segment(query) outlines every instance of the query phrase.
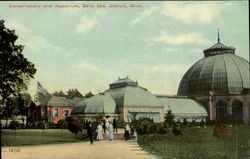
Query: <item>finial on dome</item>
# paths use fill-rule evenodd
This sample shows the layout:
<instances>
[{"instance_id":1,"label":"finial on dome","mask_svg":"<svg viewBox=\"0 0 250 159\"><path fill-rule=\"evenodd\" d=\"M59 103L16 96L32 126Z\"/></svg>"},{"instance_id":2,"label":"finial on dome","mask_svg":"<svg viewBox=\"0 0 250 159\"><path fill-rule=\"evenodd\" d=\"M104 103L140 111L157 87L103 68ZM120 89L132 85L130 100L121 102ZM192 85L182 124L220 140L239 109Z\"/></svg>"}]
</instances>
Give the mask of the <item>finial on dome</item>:
<instances>
[{"instance_id":1,"label":"finial on dome","mask_svg":"<svg viewBox=\"0 0 250 159\"><path fill-rule=\"evenodd\" d=\"M219 29L218 27L218 42L220 42Z\"/></svg>"}]
</instances>

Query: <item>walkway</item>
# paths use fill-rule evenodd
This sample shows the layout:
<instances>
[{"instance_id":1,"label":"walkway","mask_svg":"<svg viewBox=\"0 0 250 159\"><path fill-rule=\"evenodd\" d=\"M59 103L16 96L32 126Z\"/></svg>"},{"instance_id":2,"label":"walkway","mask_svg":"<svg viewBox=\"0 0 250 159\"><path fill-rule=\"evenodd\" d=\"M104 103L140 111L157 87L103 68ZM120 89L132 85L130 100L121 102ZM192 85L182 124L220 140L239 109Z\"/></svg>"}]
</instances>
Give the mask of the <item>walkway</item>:
<instances>
[{"instance_id":1,"label":"walkway","mask_svg":"<svg viewBox=\"0 0 250 159\"><path fill-rule=\"evenodd\" d=\"M125 141L120 139L122 134L116 134L116 140L110 141L105 140L103 141L97 141L92 145L88 142L83 142L63 144L43 145L36 146L32 146L12 147L20 150L20 152L9 152L11 147L2 147L2 158L5 159L156 159L155 157L148 154L140 149L140 148L134 140Z\"/></svg>"}]
</instances>

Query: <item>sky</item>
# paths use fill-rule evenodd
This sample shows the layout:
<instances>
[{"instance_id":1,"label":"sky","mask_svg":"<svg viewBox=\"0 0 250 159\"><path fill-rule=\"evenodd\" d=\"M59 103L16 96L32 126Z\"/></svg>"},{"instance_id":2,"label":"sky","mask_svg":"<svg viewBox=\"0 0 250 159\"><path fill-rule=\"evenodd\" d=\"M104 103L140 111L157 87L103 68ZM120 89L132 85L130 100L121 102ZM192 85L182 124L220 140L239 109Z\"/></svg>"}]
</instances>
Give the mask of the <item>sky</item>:
<instances>
[{"instance_id":1,"label":"sky","mask_svg":"<svg viewBox=\"0 0 250 159\"><path fill-rule=\"evenodd\" d=\"M118 2L114 1L106 2L47 2L32 2L0 2L0 19L5 20L6 27L15 30L19 38L16 44L21 44L25 46L23 53L28 60L35 64L37 71L35 78L30 81L28 91L33 97L36 92L37 80L41 83L43 87L51 93L62 90L65 92L72 88L77 88L83 95L91 90L94 94L104 91L109 88L109 84L120 78L128 77L133 80L137 80L140 86L147 88L150 92L155 94L176 95L180 81L185 72L196 62L204 57L203 50L209 48L217 42L217 28L220 28L220 41L227 46L232 46L236 48L236 55L249 60L249 32L248 1L225 1L217 2L213 1L197 2L180 2L176 1L156 2L150 1L142 2L138 1L134 2ZM10 5L40 5L41 8L10 8ZM56 5L77 5L81 8L56 8ZM109 5L119 5L127 5L127 8L109 8ZM82 5L94 5L94 8L83 8ZM97 4L101 4L106 6L106 8L96 8ZM130 8L131 3L141 7L135 8ZM44 5L52 5L52 8L43 8Z\"/></svg>"}]
</instances>

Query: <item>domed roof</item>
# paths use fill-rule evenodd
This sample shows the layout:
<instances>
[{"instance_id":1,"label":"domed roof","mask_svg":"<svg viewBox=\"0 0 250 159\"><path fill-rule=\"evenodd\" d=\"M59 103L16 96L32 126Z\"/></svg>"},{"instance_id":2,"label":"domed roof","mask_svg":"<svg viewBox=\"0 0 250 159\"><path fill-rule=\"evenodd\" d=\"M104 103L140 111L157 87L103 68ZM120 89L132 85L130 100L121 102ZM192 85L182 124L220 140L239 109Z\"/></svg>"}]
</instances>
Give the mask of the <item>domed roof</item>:
<instances>
[{"instance_id":1,"label":"domed roof","mask_svg":"<svg viewBox=\"0 0 250 159\"><path fill-rule=\"evenodd\" d=\"M115 102L111 96L100 93L101 94L98 94L82 101L77 104L74 108L72 112L72 114L90 114L107 113L115 113L116 109L116 105Z\"/></svg>"},{"instance_id":2,"label":"domed roof","mask_svg":"<svg viewBox=\"0 0 250 159\"><path fill-rule=\"evenodd\" d=\"M218 43L206 50L204 50L205 58L201 59L196 63L186 72L181 81L179 87L178 91L178 95L201 95L208 94L211 90L213 93L217 93L230 94L239 93L245 88L250 88L249 75L249 62L242 58L234 54L235 49L232 47L228 47L222 44L218 38Z\"/></svg>"},{"instance_id":3,"label":"domed roof","mask_svg":"<svg viewBox=\"0 0 250 159\"><path fill-rule=\"evenodd\" d=\"M133 106L138 107L162 107L162 105L156 97L156 96L151 93L146 89L142 87L138 86L138 83L131 80L127 78L128 79L119 79L117 82L116 80L115 84L119 83L119 85L113 85L114 83L110 84L110 89L109 89L103 93L111 95L116 102L118 106L122 106L133 107Z\"/></svg>"}]
</instances>

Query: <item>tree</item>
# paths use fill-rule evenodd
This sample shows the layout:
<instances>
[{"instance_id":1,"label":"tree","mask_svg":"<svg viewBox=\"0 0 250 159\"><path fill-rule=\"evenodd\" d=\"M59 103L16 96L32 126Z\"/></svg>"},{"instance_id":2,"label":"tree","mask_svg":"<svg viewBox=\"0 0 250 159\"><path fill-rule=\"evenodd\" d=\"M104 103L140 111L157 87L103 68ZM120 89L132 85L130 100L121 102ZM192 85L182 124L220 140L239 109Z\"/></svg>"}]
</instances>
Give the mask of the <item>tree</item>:
<instances>
[{"instance_id":1,"label":"tree","mask_svg":"<svg viewBox=\"0 0 250 159\"><path fill-rule=\"evenodd\" d=\"M12 116L18 115L18 111L19 113L17 106L17 104L18 106L17 101L15 97L10 97L7 101L6 105L7 105L2 111L2 115L3 113L6 121L6 125L5 126L7 129L8 119L14 117Z\"/></svg>"},{"instance_id":2,"label":"tree","mask_svg":"<svg viewBox=\"0 0 250 159\"><path fill-rule=\"evenodd\" d=\"M27 116L27 110L29 106L30 106L32 102L32 99L30 95L31 94L25 93L21 94L18 94L17 100L18 102L17 101L18 105L18 115L21 115L22 117L22 127L24 124L24 117Z\"/></svg>"},{"instance_id":3,"label":"tree","mask_svg":"<svg viewBox=\"0 0 250 159\"><path fill-rule=\"evenodd\" d=\"M85 98L89 98L95 95L91 93L93 92L90 91L89 92L85 94Z\"/></svg>"},{"instance_id":4,"label":"tree","mask_svg":"<svg viewBox=\"0 0 250 159\"><path fill-rule=\"evenodd\" d=\"M69 118L66 118L67 123L68 121L68 130L73 133L75 134L75 139L77 139L77 134L80 132L82 132L83 124L83 122L75 117L68 117Z\"/></svg>"},{"instance_id":5,"label":"tree","mask_svg":"<svg viewBox=\"0 0 250 159\"><path fill-rule=\"evenodd\" d=\"M67 96L62 90L58 92L57 91L53 93L52 94L52 95L60 97L66 97Z\"/></svg>"},{"instance_id":6,"label":"tree","mask_svg":"<svg viewBox=\"0 0 250 159\"><path fill-rule=\"evenodd\" d=\"M174 114L173 114L171 109L170 108L167 112L167 113L164 118L165 118L165 122L171 126L173 126L175 122L174 119L175 118Z\"/></svg>"},{"instance_id":7,"label":"tree","mask_svg":"<svg viewBox=\"0 0 250 159\"><path fill-rule=\"evenodd\" d=\"M0 76L0 91L1 117L5 116L5 119L14 114L8 114L13 112L12 109L15 109L10 105L11 99L11 97L17 96L20 91L26 90L30 79L33 78L36 71L34 64L27 60L22 53L25 46L21 45L16 45L15 43L18 38L18 36L16 35L14 30L11 30L5 27L4 22L4 20L0 20ZM4 110L6 112L3 114Z\"/></svg>"},{"instance_id":8,"label":"tree","mask_svg":"<svg viewBox=\"0 0 250 159\"><path fill-rule=\"evenodd\" d=\"M83 95L76 89L69 89L69 91L67 91L67 95L66 98L71 99L76 98L74 97L83 98Z\"/></svg>"},{"instance_id":9,"label":"tree","mask_svg":"<svg viewBox=\"0 0 250 159\"><path fill-rule=\"evenodd\" d=\"M7 118L5 118L6 120L6 125L7 127L8 118L11 118L17 115L23 116L22 117L22 126L23 128L25 116L27 116L27 110L30 106L32 102L31 96L27 93L20 93L16 96L14 96L10 98L10 100L6 103L8 103L8 107L5 107L5 108L3 112Z\"/></svg>"}]
</instances>

